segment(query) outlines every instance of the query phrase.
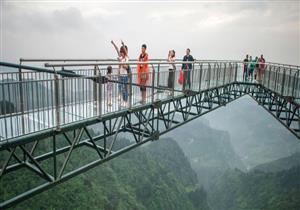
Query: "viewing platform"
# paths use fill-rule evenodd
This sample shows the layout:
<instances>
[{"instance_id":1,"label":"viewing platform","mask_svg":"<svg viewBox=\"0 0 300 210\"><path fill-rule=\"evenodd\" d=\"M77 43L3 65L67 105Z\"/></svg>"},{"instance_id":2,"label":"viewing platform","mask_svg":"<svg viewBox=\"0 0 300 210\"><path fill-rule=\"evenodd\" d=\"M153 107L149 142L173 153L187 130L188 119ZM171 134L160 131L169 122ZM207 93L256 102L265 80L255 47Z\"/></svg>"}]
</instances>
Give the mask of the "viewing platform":
<instances>
[{"instance_id":1,"label":"viewing platform","mask_svg":"<svg viewBox=\"0 0 300 210\"><path fill-rule=\"evenodd\" d=\"M121 103L119 92L120 81L117 72L119 62L111 60L45 60L21 59L21 65L12 64L1 62L0 81L0 99L1 103L0 128L0 139L1 145L11 139L25 135L47 130L59 129L70 124L95 118L107 117L121 111L127 111L163 100L170 100L177 97L181 97L188 92L203 92L207 90L225 86L231 84L238 84L259 85L287 99L297 105L300 97L299 66L295 66L272 63L268 63L261 83L254 81L243 80L243 63L239 61L199 61L191 62L193 67L191 71L191 86L188 91L183 91L183 87L178 83L179 73L182 64L187 62L175 61L176 69L174 78L174 86L171 90L167 86L169 72L168 68L169 62L157 59L149 62L150 69L146 92L147 98L144 104L140 104L140 91L137 83L136 62L130 62L131 70L127 86L128 90L128 102L125 106ZM106 76L106 69L109 65L113 67L113 73L110 81L104 81ZM112 83L111 96L107 92L107 83ZM25 62L32 62L35 66L26 66ZM38 67L42 65L46 67Z\"/></svg>"}]
</instances>

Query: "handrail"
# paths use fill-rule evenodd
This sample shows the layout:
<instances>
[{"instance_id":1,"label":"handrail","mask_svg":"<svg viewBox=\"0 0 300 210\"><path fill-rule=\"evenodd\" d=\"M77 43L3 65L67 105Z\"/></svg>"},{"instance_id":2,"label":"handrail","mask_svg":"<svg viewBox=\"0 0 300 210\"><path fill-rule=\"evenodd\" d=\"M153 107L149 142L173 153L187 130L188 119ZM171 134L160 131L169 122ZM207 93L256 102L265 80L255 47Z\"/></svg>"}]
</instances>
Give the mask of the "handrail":
<instances>
[{"instance_id":1,"label":"handrail","mask_svg":"<svg viewBox=\"0 0 300 210\"><path fill-rule=\"evenodd\" d=\"M20 58L20 62L113 62L118 61L118 60L114 58L98 59L97 58L93 59L81 59L83 58L75 59L64 58L62 59L47 59L49 58L44 59L40 59L24 58ZM200 62L205 62L203 63L210 62L226 62L245 63L241 60L235 60L217 59L219 60L213 59L205 59L203 60L195 59L195 61ZM300 65L282 64L284 63L270 62L265 62L265 64L272 65L290 67L300 69ZM150 62L155 61L165 61L168 59L164 59L158 58L159 59L153 58L155 59L149 59ZM129 61L136 61L136 59L129 59ZM175 61L182 61L182 59L175 59Z\"/></svg>"},{"instance_id":2,"label":"handrail","mask_svg":"<svg viewBox=\"0 0 300 210\"><path fill-rule=\"evenodd\" d=\"M83 76L74 73L70 73L65 71L59 71L51 70L44 68L28 66L5 62L0 62L0 66L4 66L9 67L20 69L31 70L39 72L49 73L54 74L58 74L64 76L81 77Z\"/></svg>"},{"instance_id":3,"label":"handrail","mask_svg":"<svg viewBox=\"0 0 300 210\"><path fill-rule=\"evenodd\" d=\"M169 63L176 64L192 64L198 61L178 61L172 62L162 61L158 61L142 62L136 61L122 62L116 61L118 62L110 62L92 63L63 63L53 64L45 63L45 67L62 67L71 66L75 67L82 66L91 66L108 65L122 65L126 64L129 65L146 64L171 64Z\"/></svg>"},{"instance_id":4,"label":"handrail","mask_svg":"<svg viewBox=\"0 0 300 210\"><path fill-rule=\"evenodd\" d=\"M56 63L52 64L48 63L44 63L45 67L64 67L71 66L75 67L89 66L108 65L114 65L125 64L129 65L144 64L170 64L171 62L165 61L167 60L161 61L155 61L141 62L134 60L136 61L122 62L116 61L112 62L102 61L103 62L87 63ZM218 62L225 63L235 63L240 64L251 63L249 62L237 61L231 60L233 61L227 60L207 60L185 61L175 60L177 61L173 62L175 64L183 64L208 63L214 63ZM295 66L291 65L287 66L284 64L279 64L267 62L263 63L258 62L257 64L262 64L275 66L292 68L292 69L300 71L300 66Z\"/></svg>"},{"instance_id":5,"label":"handrail","mask_svg":"<svg viewBox=\"0 0 300 210\"><path fill-rule=\"evenodd\" d=\"M20 62L72 62L77 61L75 62L88 61L96 61L94 62L101 61L117 61L117 59L113 59L109 58L105 59L32 59L20 58Z\"/></svg>"},{"instance_id":6,"label":"handrail","mask_svg":"<svg viewBox=\"0 0 300 210\"><path fill-rule=\"evenodd\" d=\"M0 62L0 66L12 67L12 68L28 70L53 74L57 74L66 77L86 77L86 76L79 74L75 73L76 69L69 70L69 69L58 70L54 68L57 67L76 67L91 66L96 67L94 66L115 65L123 64L134 65L139 64L162 65L166 65L170 64L170 62L164 61L152 61L146 62L132 61L124 63L122 63L118 61L110 62L88 63L60 63L50 64L48 63L44 64L46 68L23 65L5 62ZM175 61L174 64L202 64L200 65L214 63L217 63L213 61L202 61L196 60L198 61ZM265 65L266 65L283 68L288 68L296 72L300 71L300 65L299 68L288 67L278 64L271 64L265 63ZM246 62L238 61L240 62L220 61L220 60L217 62L221 63L228 63L243 64ZM50 67L54 69L53 70L49 69L46 69ZM11 73L9 72L2 72L5 73Z\"/></svg>"}]
</instances>

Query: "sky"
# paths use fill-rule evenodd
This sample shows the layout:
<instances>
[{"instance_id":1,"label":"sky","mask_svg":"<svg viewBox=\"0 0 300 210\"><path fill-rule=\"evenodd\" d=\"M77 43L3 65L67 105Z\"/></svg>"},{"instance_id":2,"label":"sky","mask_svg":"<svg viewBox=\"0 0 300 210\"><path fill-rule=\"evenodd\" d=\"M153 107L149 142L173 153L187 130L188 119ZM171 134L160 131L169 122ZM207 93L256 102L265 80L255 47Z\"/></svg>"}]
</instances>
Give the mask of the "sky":
<instances>
[{"instance_id":1,"label":"sky","mask_svg":"<svg viewBox=\"0 0 300 210\"><path fill-rule=\"evenodd\" d=\"M145 43L148 47L149 58L166 58L169 49L175 49L177 58L182 58L186 48L190 48L193 56L197 59L243 59L245 54L256 56L263 54L268 61L300 65L300 1L163 1L59 1L55 0L49 1L28 1L0 0L1 35L0 46L0 59L9 62L18 62L19 58L116 58L116 54L109 41L114 40L119 46L121 38L129 46L129 57L133 59L138 57L141 45Z\"/></svg>"}]
</instances>

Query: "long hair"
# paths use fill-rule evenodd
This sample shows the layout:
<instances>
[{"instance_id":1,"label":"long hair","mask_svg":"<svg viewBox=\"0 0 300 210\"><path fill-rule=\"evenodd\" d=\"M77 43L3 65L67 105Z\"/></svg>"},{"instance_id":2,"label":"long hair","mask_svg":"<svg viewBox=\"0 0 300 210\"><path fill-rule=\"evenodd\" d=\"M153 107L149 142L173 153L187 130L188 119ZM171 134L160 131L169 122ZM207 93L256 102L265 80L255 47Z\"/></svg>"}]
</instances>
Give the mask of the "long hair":
<instances>
[{"instance_id":1,"label":"long hair","mask_svg":"<svg viewBox=\"0 0 300 210\"><path fill-rule=\"evenodd\" d=\"M172 50L173 54L172 58L176 57L175 56L175 50Z\"/></svg>"},{"instance_id":2,"label":"long hair","mask_svg":"<svg viewBox=\"0 0 300 210\"><path fill-rule=\"evenodd\" d=\"M107 68L107 74L111 74L112 72L112 66L109 65Z\"/></svg>"},{"instance_id":3,"label":"long hair","mask_svg":"<svg viewBox=\"0 0 300 210\"><path fill-rule=\"evenodd\" d=\"M121 46L120 49L120 53L123 53L126 57L126 48L123 46Z\"/></svg>"}]
</instances>

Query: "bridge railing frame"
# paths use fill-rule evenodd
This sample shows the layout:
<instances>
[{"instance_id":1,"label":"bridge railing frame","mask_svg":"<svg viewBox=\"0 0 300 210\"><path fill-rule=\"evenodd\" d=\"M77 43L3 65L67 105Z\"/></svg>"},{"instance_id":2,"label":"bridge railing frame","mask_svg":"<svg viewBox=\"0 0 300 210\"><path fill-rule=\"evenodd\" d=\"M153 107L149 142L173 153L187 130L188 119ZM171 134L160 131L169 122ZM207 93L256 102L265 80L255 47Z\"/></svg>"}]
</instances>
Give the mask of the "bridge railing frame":
<instances>
[{"instance_id":1,"label":"bridge railing frame","mask_svg":"<svg viewBox=\"0 0 300 210\"><path fill-rule=\"evenodd\" d=\"M55 121L54 125L49 127L55 127L58 131L63 121L60 111L61 105L65 106L68 105L66 101L67 92L63 91L70 80L77 81L89 80L93 81L93 101L97 102L95 108L95 112L99 118L103 115L103 105L102 101L105 96L104 88L104 84L100 82L105 74L103 71L104 67L110 65L116 68L120 63L114 60L105 59L93 60L86 59L80 60L71 59L67 60L56 60L47 60L55 63L43 63L44 68L22 65L12 64L1 62L1 65L17 69L16 73L0 73L0 78L8 80L10 78L16 78L18 81L7 81L0 83L1 90L0 95L6 95L2 93L7 84L9 90L15 85L18 89L14 94L19 96L19 103L17 106L21 117L20 134L26 134L25 129L26 128L24 115L28 113L28 100L25 96L25 89L28 89L28 84L35 85L37 88L40 83L44 83L53 87L53 95L51 97L52 101L50 105L54 105L55 115ZM175 61L175 65L180 68L181 64L192 64L191 80L194 91L200 91L235 82L244 82L239 75L243 70L244 63L239 61L197 61L191 62ZM271 64L266 64L262 85L263 85L283 96L288 96L292 98L299 99L300 95L299 86L299 68L289 65ZM161 59L155 59L152 61L147 62L150 70L150 84L146 86L151 90L151 101L147 101L154 104L154 92L159 89L164 90L167 89L159 85L166 82L168 71L167 69L163 70L170 63ZM136 95L137 92L135 87L140 85L133 81L136 80L136 73L129 73L129 103L127 108L133 108L132 99L133 91ZM175 84L170 95L174 98L177 92L184 93L182 89L175 88ZM23 62L45 62L45 60L32 60L21 59L20 64ZM137 64L141 64L143 62L131 61L126 64L130 64L133 70ZM87 75L81 74L85 69L78 70L78 66L86 68L91 72ZM174 73L173 84L177 83L178 69ZM199 82L198 89L192 82ZM9 113L9 117L13 117L16 113ZM35 101L32 98L33 110ZM37 106L37 110L45 109ZM7 115L1 114L0 119ZM113 77L118 77L118 74L114 74ZM57 61L63 61L63 63L57 63ZM114 83L119 83L115 79ZM6 97L2 96L0 99Z\"/></svg>"}]
</instances>

